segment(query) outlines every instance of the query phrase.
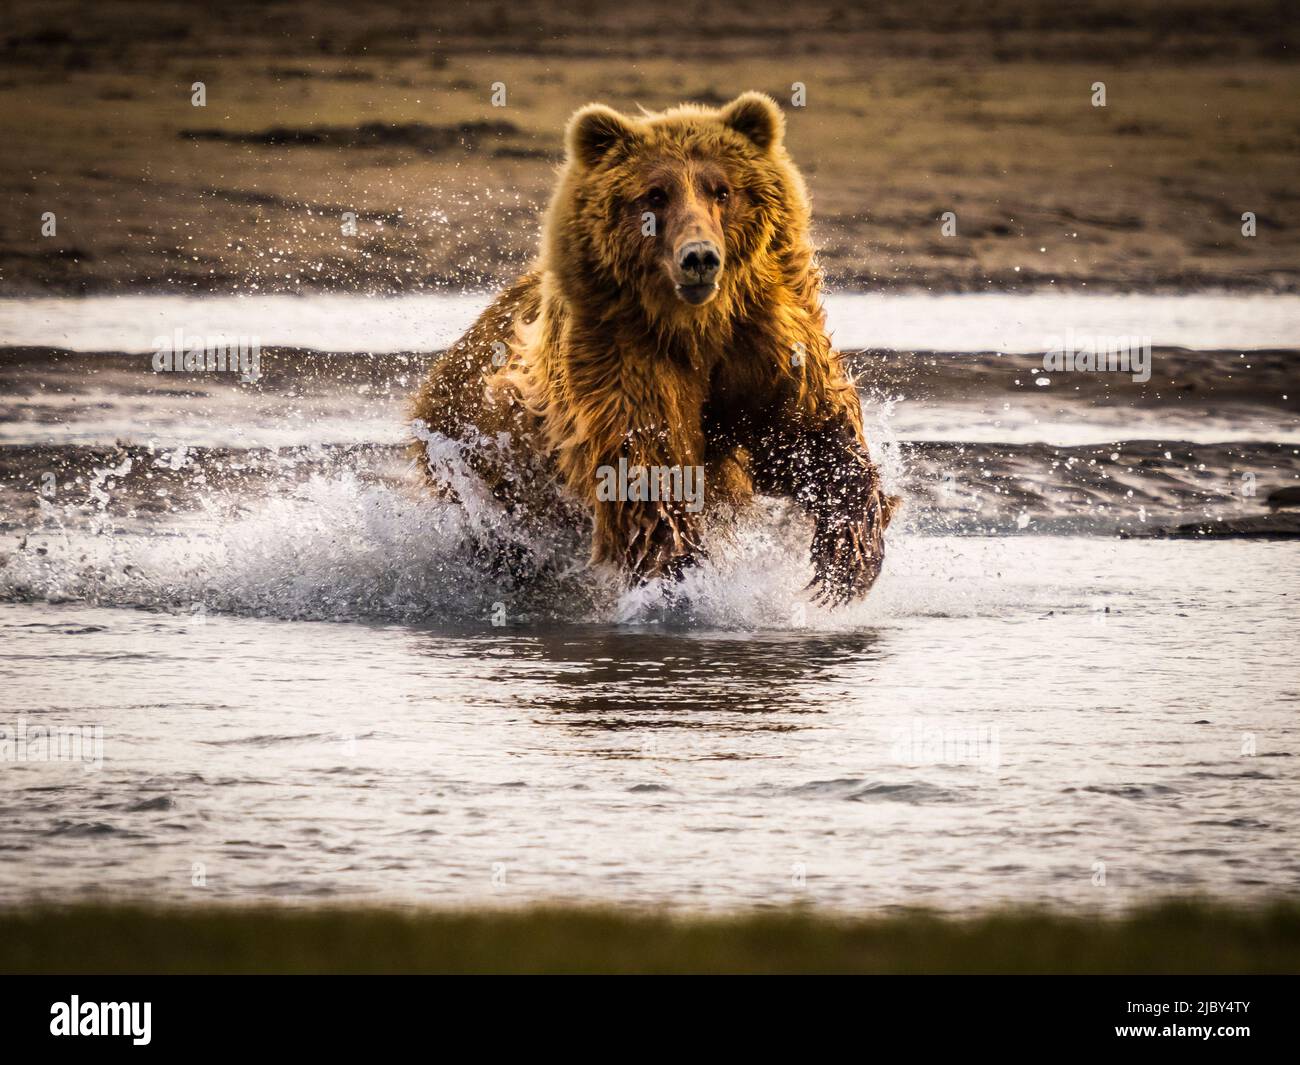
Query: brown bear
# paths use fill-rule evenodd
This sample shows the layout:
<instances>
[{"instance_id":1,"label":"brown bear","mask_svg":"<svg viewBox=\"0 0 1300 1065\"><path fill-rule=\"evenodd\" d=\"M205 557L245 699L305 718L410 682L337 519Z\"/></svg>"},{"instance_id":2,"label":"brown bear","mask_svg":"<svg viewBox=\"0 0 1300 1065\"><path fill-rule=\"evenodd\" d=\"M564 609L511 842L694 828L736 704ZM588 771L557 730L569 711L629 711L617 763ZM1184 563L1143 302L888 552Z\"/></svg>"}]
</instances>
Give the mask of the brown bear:
<instances>
[{"instance_id":1,"label":"brown bear","mask_svg":"<svg viewBox=\"0 0 1300 1065\"><path fill-rule=\"evenodd\" d=\"M675 575L700 555L706 522L725 518L756 493L790 497L811 518L813 581L819 600L834 605L865 594L882 568L883 533L898 500L885 495L864 438L859 397L826 333L818 270L809 238L810 206L803 179L783 146L784 117L770 97L749 91L720 109L690 105L630 118L596 103L578 110L567 125L565 163L545 220L540 258L434 366L414 400L415 450L432 483L453 497L466 491L467 471L489 490L524 539L556 522L591 522L593 563L615 565L634 581ZM688 490L702 478L704 507ZM463 462L447 461L449 441Z\"/></svg>"}]
</instances>

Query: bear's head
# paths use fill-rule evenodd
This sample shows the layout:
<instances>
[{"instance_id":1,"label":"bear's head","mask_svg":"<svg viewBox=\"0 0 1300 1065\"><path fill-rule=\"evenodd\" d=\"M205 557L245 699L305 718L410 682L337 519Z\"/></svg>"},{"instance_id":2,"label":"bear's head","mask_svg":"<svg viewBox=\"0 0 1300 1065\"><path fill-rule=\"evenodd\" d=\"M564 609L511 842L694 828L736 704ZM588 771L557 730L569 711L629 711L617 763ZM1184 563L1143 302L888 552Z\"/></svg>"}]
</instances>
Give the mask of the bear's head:
<instances>
[{"instance_id":1,"label":"bear's head","mask_svg":"<svg viewBox=\"0 0 1300 1065\"><path fill-rule=\"evenodd\" d=\"M761 299L764 287L792 273L787 257L806 253L807 199L802 180L783 146L784 120L778 105L767 95L749 91L719 109L690 105L631 118L597 103L581 108L569 121L566 137L567 159L547 223L546 264L558 277L562 292L591 306L609 306L611 300L633 300L656 323L691 323L727 313L747 300Z\"/></svg>"}]
</instances>

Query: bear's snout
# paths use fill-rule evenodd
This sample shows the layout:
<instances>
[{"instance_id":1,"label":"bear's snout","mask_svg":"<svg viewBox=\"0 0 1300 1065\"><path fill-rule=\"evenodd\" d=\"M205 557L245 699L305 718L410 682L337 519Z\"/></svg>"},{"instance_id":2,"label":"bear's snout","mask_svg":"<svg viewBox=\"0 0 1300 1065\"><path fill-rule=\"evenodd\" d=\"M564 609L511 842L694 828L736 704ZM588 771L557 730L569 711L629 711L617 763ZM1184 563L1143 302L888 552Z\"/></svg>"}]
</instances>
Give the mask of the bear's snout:
<instances>
[{"instance_id":1,"label":"bear's snout","mask_svg":"<svg viewBox=\"0 0 1300 1065\"><path fill-rule=\"evenodd\" d=\"M706 302L716 291L717 279L722 267L722 252L712 240L691 240L678 247L675 257L675 284L677 294L687 302L696 305Z\"/></svg>"}]
</instances>

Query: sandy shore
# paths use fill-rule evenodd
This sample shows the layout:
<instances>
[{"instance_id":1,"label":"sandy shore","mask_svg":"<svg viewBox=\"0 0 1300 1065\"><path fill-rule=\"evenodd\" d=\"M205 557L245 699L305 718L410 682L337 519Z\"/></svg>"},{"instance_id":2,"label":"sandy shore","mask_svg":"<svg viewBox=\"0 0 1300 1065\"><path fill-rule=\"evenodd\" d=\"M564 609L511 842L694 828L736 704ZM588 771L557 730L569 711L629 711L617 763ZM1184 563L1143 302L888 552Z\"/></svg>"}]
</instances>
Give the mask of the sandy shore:
<instances>
[{"instance_id":1,"label":"sandy shore","mask_svg":"<svg viewBox=\"0 0 1300 1065\"><path fill-rule=\"evenodd\" d=\"M786 106L790 145L811 183L823 261L834 286L965 289L1043 286L1162 289L1216 286L1295 291L1300 247L1294 167L1300 135L1300 84L1294 27L1262 0L1219 11L1189 2L1096 2L1051 13L1019 0L944 12L894 0L865 7L829 3L709 5L684 16L678 5L529 2L443 11L404 2L356 9L344 3L226 4L218 11L156 2L94 6L20 0L9 6L0 83L0 194L13 207L0 222L0 291L7 295L148 288L187 291L401 291L502 281L531 256L568 113L590 99L654 109L687 100L716 104L747 88L766 89ZM207 106L191 106L192 85L204 82ZM1243 237L1241 216L1255 213L1257 236ZM943 212L956 214L956 235L940 232ZM40 235L45 212L57 216L56 234ZM1091 104L1097 81L1106 83L1106 107ZM806 87L806 107L792 106L794 84ZM342 234L345 212L356 214L356 235ZM505 107L490 104L495 84L505 85Z\"/></svg>"}]
</instances>

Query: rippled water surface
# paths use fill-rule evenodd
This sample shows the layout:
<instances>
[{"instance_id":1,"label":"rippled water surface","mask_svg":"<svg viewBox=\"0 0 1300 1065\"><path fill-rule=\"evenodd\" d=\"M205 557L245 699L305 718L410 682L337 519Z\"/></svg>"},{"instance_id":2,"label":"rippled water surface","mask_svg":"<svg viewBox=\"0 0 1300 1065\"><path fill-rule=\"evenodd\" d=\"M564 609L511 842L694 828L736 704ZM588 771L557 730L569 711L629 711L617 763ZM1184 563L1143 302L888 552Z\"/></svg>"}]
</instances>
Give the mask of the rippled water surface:
<instances>
[{"instance_id":1,"label":"rippled water surface","mask_svg":"<svg viewBox=\"0 0 1300 1065\"><path fill-rule=\"evenodd\" d=\"M102 768L59 762L5 767L0 899L110 891L181 897L357 897L463 903L561 897L710 907L806 900L860 909L919 903L962 910L1005 899L1107 906L1192 889L1238 897L1292 890L1300 880L1300 766L1294 650L1300 578L1293 546L1275 544L921 538L902 545L875 601L844 617L811 619L814 627L746 631L601 624L494 628L294 622L38 604L0 606L0 681L9 715L32 724L103 725Z\"/></svg>"},{"instance_id":2,"label":"rippled water surface","mask_svg":"<svg viewBox=\"0 0 1300 1065\"><path fill-rule=\"evenodd\" d=\"M88 300L63 320L50 301L0 305L0 344L0 365L0 903L102 894L181 900L360 899L463 905L566 899L710 909L806 902L862 911L916 904L967 911L1008 901L1108 908L1184 891L1250 900L1300 888L1300 728L1297 724L1300 567L1294 512L1267 500L1300 481L1294 303L1205 302L1202 321L1187 302L1105 305L1166 330L1150 383L1064 379L1038 387L1029 357L974 356L989 339L1010 351L1039 328L1065 328L1063 304L946 304L927 334L926 307L912 299L832 306L847 330L893 338L900 350L857 355L873 450L907 507L892 529L885 573L868 602L830 613L806 602L808 527L784 506L765 500L738 526L710 534L710 560L687 576L676 608L585 569L585 544L555 544L559 565L517 585L480 571L467 541L500 516L430 500L401 454L402 402L430 356L375 358L372 351L325 356L292 317L261 383L152 374L123 329L151 336L157 323ZM426 329L449 334L476 304L468 296ZM49 759L46 729L80 731ZM349 307L326 300L318 320L346 324ZM912 354L939 351L964 334L969 358ZM420 313L388 305L385 333Z\"/></svg>"}]
</instances>

